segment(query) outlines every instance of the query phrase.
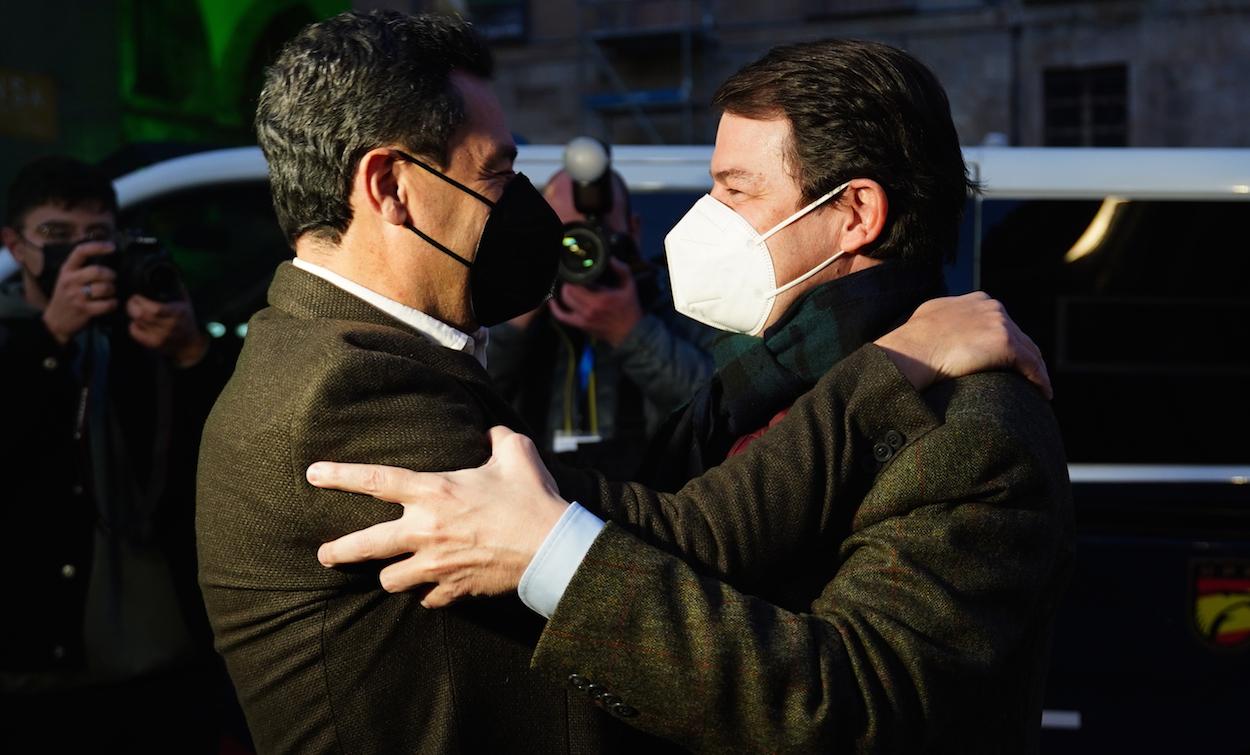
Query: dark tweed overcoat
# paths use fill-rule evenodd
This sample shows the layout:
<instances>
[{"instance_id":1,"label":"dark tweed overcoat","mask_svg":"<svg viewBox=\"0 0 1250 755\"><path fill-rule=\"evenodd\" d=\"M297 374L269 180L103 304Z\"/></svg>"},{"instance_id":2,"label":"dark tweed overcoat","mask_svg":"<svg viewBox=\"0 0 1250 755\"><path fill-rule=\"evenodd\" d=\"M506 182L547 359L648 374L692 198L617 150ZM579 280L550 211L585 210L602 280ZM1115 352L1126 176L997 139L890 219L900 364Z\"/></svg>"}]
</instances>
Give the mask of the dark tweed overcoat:
<instances>
[{"instance_id":1,"label":"dark tweed overcoat","mask_svg":"<svg viewBox=\"0 0 1250 755\"><path fill-rule=\"evenodd\" d=\"M534 661L541 671L636 711L631 724L701 752L1025 753L1037 750L1053 615L1073 565L1071 494L1061 439L1050 407L1035 388L1013 373L988 373L943 383L918 396L879 348L869 344L837 364L781 421L746 450L669 496L655 496L632 485L588 484L575 494L613 520L590 549L543 633Z\"/></svg>"},{"instance_id":2,"label":"dark tweed overcoat","mask_svg":"<svg viewBox=\"0 0 1250 755\"><path fill-rule=\"evenodd\" d=\"M224 656L260 753L589 753L664 748L586 701L585 697L530 670L530 660L543 620L513 597L469 602L448 610L426 610L419 605L420 593L389 595L379 587L376 563L356 570L326 570L315 559L320 543L399 514L398 507L363 496L314 489L305 482L305 468L316 459L383 463L423 470L445 470L479 465L489 457L488 427L498 424L519 426L514 414L490 387L488 375L471 356L447 349L324 280L283 263L269 291L270 306L253 317L238 367L206 423L198 472L197 527L200 580L219 652Z\"/></svg>"}]
</instances>

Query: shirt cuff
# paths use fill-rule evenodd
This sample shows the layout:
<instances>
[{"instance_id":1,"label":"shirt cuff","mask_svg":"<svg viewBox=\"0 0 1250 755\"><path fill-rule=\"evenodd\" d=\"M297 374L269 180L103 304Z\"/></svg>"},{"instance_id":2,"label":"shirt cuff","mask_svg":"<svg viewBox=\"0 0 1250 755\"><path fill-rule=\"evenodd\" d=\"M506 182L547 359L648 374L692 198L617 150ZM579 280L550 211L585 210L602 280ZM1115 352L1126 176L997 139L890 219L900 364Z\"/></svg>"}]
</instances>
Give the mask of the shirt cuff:
<instances>
[{"instance_id":1,"label":"shirt cuff","mask_svg":"<svg viewBox=\"0 0 1250 755\"><path fill-rule=\"evenodd\" d=\"M547 618L551 617L574 574L604 526L604 522L574 501L562 515L542 544L523 574L518 587L519 598L531 609Z\"/></svg>"}]
</instances>

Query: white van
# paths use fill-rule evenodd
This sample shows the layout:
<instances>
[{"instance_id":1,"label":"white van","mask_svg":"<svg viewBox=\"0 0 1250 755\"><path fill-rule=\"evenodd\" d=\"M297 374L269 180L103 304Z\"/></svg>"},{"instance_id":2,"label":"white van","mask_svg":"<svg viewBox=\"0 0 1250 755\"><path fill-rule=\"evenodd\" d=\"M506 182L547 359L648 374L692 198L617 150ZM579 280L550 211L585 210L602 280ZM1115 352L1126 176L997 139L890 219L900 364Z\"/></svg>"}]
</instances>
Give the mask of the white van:
<instances>
[{"instance_id":1,"label":"white van","mask_svg":"<svg viewBox=\"0 0 1250 755\"><path fill-rule=\"evenodd\" d=\"M966 148L964 157L985 191L969 205L957 257L946 273L952 294L980 287L1001 300L1045 353L1057 393L1053 404L1065 437L1077 504L1078 566L1057 625L1042 749L1061 752L1152 751L1232 751L1247 744L1242 718L1250 705L1250 457L1250 149L1044 149ZM116 180L123 220L161 238L173 252L214 335L243 338L248 317L261 306L275 264L291 254L273 219L262 155L255 147L209 152L171 159ZM635 210L643 216L644 252L658 256L664 233L709 186L710 147L617 147L613 163L633 190ZM516 168L541 185L561 164L562 146L521 146ZM0 279L13 272L12 260L0 253Z\"/></svg>"},{"instance_id":2,"label":"white van","mask_svg":"<svg viewBox=\"0 0 1250 755\"><path fill-rule=\"evenodd\" d=\"M1216 406L1210 399L1250 375L1250 264L1242 229L1250 228L1250 149L1049 149L976 147L964 150L971 171L985 189L967 211L959 253L946 275L952 294L981 287L999 298L1046 352L1060 392L1055 405L1065 423L1105 421L1117 427L1114 444L1091 430L1068 440L1074 479L1081 481L1136 479L1148 474L1196 480L1228 480L1250 476L1250 445L1194 425L1173 436L1164 423L1137 421L1120 400L1142 401L1127 386L1146 374L1173 376L1147 393L1159 415L1215 413L1250 422L1232 406ZM291 255L275 224L266 185L266 166L258 147L205 152L167 160L116 180L123 224L139 226L167 243L188 278L202 316L214 324L214 333L236 334L262 301L275 262ZM635 208L643 217L643 252L659 256L664 233L709 186L710 147L618 146L613 161L633 191ZM563 146L521 146L516 168L540 185L561 165ZM1071 383L1084 395L1099 395L1097 412L1079 409L1079 417L1065 417ZM1141 461L1204 466L1145 471L1122 466ZM1171 398L1188 381L1201 380L1206 388L1178 403ZM11 257L0 257L0 280L14 270Z\"/></svg>"}]
</instances>

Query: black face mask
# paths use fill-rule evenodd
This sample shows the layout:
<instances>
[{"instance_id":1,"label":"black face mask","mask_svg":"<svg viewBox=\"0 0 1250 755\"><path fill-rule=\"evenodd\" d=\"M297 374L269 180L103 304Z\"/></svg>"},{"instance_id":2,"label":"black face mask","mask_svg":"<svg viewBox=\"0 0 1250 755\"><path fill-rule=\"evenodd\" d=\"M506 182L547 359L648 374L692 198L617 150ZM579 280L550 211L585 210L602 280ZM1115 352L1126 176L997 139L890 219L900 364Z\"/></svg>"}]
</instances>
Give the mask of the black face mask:
<instances>
[{"instance_id":1,"label":"black face mask","mask_svg":"<svg viewBox=\"0 0 1250 755\"><path fill-rule=\"evenodd\" d=\"M517 174L508 184L498 201L492 201L418 160L401 152L399 156L406 161L417 165L487 205L491 210L482 231L474 261L469 261L409 223L406 227L425 241L470 269L470 292L475 318L480 325L490 327L537 308L550 298L555 280L563 231L559 219L543 197L523 174Z\"/></svg>"},{"instance_id":2,"label":"black face mask","mask_svg":"<svg viewBox=\"0 0 1250 755\"><path fill-rule=\"evenodd\" d=\"M43 266L39 275L35 276L39 288L48 299L52 298L56 283L61 269L74 249L81 244L92 239L83 239L75 242L48 243L40 247L43 255Z\"/></svg>"}]
</instances>

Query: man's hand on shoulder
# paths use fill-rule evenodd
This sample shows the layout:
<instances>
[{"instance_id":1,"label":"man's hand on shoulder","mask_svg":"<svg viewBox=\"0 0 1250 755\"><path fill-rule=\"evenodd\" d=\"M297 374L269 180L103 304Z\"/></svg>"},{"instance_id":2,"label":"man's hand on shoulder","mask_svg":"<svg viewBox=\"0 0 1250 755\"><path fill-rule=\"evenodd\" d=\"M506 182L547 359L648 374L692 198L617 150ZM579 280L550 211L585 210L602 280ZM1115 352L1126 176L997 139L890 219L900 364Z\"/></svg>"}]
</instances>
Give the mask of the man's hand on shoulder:
<instances>
[{"instance_id":1,"label":"man's hand on shoulder","mask_svg":"<svg viewBox=\"0 0 1250 755\"><path fill-rule=\"evenodd\" d=\"M1040 350L1007 314L1001 303L982 292L975 292L961 296L933 299L921 305L907 322L874 342L886 352L899 370L918 391L940 381L996 369L1016 370L1039 388L1048 399L1053 397L1053 390Z\"/></svg>"},{"instance_id":2,"label":"man's hand on shoulder","mask_svg":"<svg viewBox=\"0 0 1250 755\"><path fill-rule=\"evenodd\" d=\"M412 554L408 557L381 570L379 577L384 590L397 593L422 585L433 585L421 603L428 608L439 608L465 597L499 595L516 589L528 565L567 507L531 440L501 426L490 430L492 457L481 467L450 472L420 473L398 468L373 465L319 462L309 467L306 477L313 486L365 494L403 506L402 516L321 545L317 555L326 567Z\"/></svg>"}]
</instances>

